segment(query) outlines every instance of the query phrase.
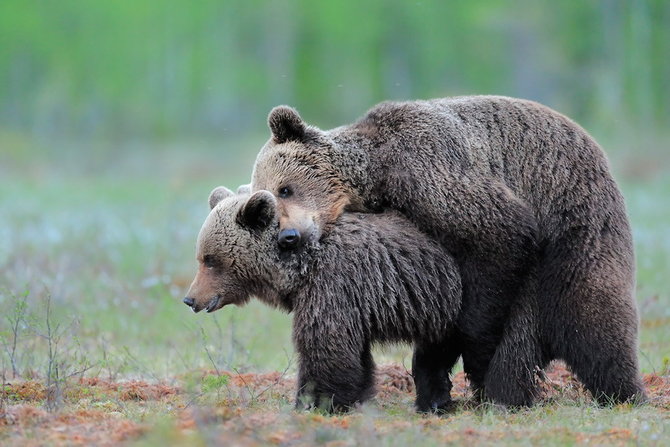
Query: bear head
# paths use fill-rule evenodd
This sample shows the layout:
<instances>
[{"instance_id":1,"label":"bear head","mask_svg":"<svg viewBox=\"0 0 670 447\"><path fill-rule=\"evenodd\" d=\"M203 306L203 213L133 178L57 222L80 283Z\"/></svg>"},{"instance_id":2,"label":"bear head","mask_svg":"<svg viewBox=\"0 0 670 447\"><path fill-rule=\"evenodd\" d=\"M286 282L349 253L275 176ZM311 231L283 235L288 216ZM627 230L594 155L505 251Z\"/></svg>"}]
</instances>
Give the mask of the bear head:
<instances>
[{"instance_id":1,"label":"bear head","mask_svg":"<svg viewBox=\"0 0 670 447\"><path fill-rule=\"evenodd\" d=\"M228 304L244 305L254 295L268 304L291 311L289 296L298 285L302 278L299 256L293 253L288 256L282 253L276 242L279 225L280 207L273 195L267 191L259 191L253 194L236 194L224 187L218 187L212 191L209 197L210 212L199 233L196 245L196 258L200 267L183 301L195 312L203 311L212 312Z\"/></svg>"},{"instance_id":2,"label":"bear head","mask_svg":"<svg viewBox=\"0 0 670 447\"><path fill-rule=\"evenodd\" d=\"M280 231L278 235L279 245L285 249L298 247L305 243L318 240L326 228L330 226L351 203L353 194L350 187L341 180L342 177L332 162L332 144L327 133L305 123L295 109L285 106L278 106L269 113L268 122L272 135L270 139L261 150L255 162L252 178L252 191L266 190L274 194L281 207L279 219Z\"/></svg>"}]
</instances>

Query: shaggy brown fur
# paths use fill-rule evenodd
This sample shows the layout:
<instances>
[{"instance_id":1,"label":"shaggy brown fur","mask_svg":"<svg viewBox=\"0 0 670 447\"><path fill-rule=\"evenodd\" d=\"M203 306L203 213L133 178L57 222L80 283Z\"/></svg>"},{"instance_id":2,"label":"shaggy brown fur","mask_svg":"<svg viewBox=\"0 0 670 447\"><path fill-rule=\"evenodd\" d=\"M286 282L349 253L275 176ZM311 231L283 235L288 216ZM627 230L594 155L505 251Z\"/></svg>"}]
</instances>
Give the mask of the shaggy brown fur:
<instances>
[{"instance_id":1,"label":"shaggy brown fur","mask_svg":"<svg viewBox=\"0 0 670 447\"><path fill-rule=\"evenodd\" d=\"M258 155L252 179L252 190L271 190L288 212L282 219L282 230L290 229L308 241L324 235L345 206L354 210L376 210L390 208L400 211L426 233L436 238L456 257L462 278L464 295L459 324L462 339L447 350L425 354L449 368L462 349L464 367L474 387L496 402L511 405L529 405L536 395L535 372L556 357L564 360L598 399L620 401L643 397L637 362L637 314L634 298L634 262L631 235L622 197L612 177L602 150L582 128L561 114L536 103L512 98L484 96L379 104L353 124L325 131L306 125L293 108L276 107L268 117L273 136Z\"/></svg>"},{"instance_id":2,"label":"shaggy brown fur","mask_svg":"<svg viewBox=\"0 0 670 447\"><path fill-rule=\"evenodd\" d=\"M271 193L263 190L252 195L236 195L221 186L211 193L209 203L213 209L201 229L197 243L197 258L201 266L185 300L196 312L205 309L210 313L228 304L245 304L252 295L273 306L294 314L293 339L299 358L298 405L314 405L336 410L345 409L372 396L374 364L370 351L370 343L414 342L416 351L439 349L452 334L460 307L462 288L454 261L439 244L426 236L397 212L375 214L345 213L333 226L327 237L306 244L299 250L284 252L277 247L276 239L279 231L280 207ZM421 411L448 407L450 399L449 369L418 357L414 372L417 389L417 408Z\"/></svg>"}]
</instances>

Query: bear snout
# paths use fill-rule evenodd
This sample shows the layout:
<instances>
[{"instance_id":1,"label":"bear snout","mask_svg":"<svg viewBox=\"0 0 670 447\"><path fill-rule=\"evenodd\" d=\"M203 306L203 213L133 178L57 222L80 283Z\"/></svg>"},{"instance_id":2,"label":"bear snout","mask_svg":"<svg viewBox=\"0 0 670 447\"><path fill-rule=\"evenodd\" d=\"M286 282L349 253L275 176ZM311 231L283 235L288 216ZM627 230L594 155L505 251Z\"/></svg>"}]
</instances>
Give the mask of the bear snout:
<instances>
[{"instance_id":1,"label":"bear snout","mask_svg":"<svg viewBox=\"0 0 670 447\"><path fill-rule=\"evenodd\" d=\"M296 248L300 243L302 239L299 230L293 229L287 229L281 230L278 236L278 243L281 248L285 249L289 249Z\"/></svg>"},{"instance_id":2,"label":"bear snout","mask_svg":"<svg viewBox=\"0 0 670 447\"><path fill-rule=\"evenodd\" d=\"M210 308L211 309L217 300L217 296L204 305L198 303L195 298L187 297L183 298L183 303L190 307L194 313L198 313L204 309L207 309L207 312L211 312Z\"/></svg>"},{"instance_id":3,"label":"bear snout","mask_svg":"<svg viewBox=\"0 0 670 447\"><path fill-rule=\"evenodd\" d=\"M189 297L185 297L183 300L183 303L190 307L193 311L197 313L196 306L196 302L194 298Z\"/></svg>"}]
</instances>

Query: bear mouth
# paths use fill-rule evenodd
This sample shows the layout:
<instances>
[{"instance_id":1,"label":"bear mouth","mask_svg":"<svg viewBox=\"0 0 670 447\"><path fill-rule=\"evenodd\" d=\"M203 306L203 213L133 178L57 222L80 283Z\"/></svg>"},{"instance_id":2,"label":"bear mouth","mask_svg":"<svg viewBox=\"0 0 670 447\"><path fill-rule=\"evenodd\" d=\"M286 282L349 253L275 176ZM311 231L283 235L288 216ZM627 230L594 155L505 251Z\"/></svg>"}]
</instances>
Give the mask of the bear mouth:
<instances>
[{"instance_id":1,"label":"bear mouth","mask_svg":"<svg viewBox=\"0 0 670 447\"><path fill-rule=\"evenodd\" d=\"M218 296L213 297L208 303L205 309L207 313L210 313L215 311L222 307L222 302L221 304L222 299L221 295L216 295Z\"/></svg>"}]
</instances>

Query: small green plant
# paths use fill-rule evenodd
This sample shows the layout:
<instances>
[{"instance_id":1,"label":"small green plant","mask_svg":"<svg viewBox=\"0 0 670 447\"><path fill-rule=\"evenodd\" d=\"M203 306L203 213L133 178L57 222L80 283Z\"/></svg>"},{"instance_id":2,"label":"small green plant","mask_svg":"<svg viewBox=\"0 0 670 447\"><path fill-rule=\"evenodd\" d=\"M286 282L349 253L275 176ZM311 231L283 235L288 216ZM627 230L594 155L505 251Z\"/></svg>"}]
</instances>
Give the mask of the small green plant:
<instances>
[{"instance_id":1,"label":"small green plant","mask_svg":"<svg viewBox=\"0 0 670 447\"><path fill-rule=\"evenodd\" d=\"M37 335L44 339L47 345L46 386L46 397L45 406L49 412L58 411L63 405L63 395L64 387L68 379L77 375L81 375L93 367L88 361L84 355L77 337L75 327L79 322L73 318L68 325L63 325L57 321L53 314L51 294L47 293L43 303L45 310L44 327L37 330ZM72 343L63 343L68 341Z\"/></svg>"},{"instance_id":2,"label":"small green plant","mask_svg":"<svg viewBox=\"0 0 670 447\"><path fill-rule=\"evenodd\" d=\"M209 375L205 376L202 380L201 387L203 392L208 393L206 392L217 391L223 387L227 386L229 382L229 376L224 374L225 375Z\"/></svg>"},{"instance_id":3,"label":"small green plant","mask_svg":"<svg viewBox=\"0 0 670 447\"><path fill-rule=\"evenodd\" d=\"M18 363L20 355L18 348L19 342L28 324L28 318L29 320L27 301L30 292L27 290L18 296L11 294L14 304L10 307L10 311L5 314L5 319L8 324L8 329L0 332L0 339L4 347L11 366L13 379L19 375L19 368Z\"/></svg>"}]
</instances>

